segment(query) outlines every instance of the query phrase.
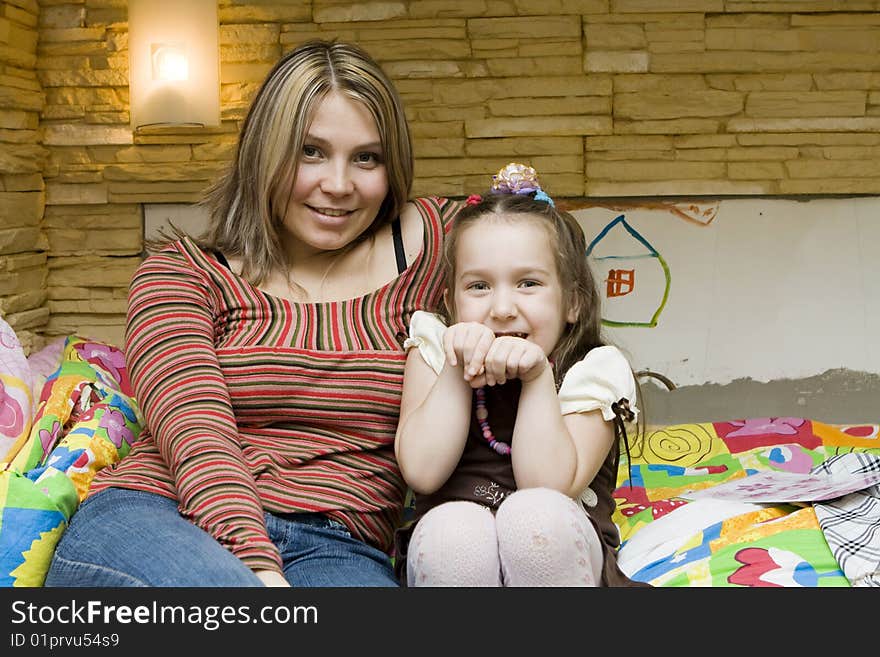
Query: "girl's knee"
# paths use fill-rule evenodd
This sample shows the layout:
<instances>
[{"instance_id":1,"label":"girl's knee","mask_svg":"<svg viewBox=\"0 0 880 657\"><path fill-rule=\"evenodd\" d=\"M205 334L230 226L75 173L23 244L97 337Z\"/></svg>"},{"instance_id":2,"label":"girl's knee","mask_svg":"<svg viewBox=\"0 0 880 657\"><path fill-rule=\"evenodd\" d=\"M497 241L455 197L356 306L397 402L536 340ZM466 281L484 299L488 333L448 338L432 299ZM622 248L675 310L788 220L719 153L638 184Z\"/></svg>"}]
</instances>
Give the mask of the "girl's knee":
<instances>
[{"instance_id":1,"label":"girl's knee","mask_svg":"<svg viewBox=\"0 0 880 657\"><path fill-rule=\"evenodd\" d=\"M556 490L548 488L529 488L516 491L507 497L500 506L496 515L497 524L532 522L540 523L549 521L555 523L561 518L582 513L577 503L566 495Z\"/></svg>"},{"instance_id":2,"label":"girl's knee","mask_svg":"<svg viewBox=\"0 0 880 657\"><path fill-rule=\"evenodd\" d=\"M521 550L527 545L548 550L560 549L564 551L571 549L581 552L602 550L599 539L586 513L580 505L565 494L549 488L522 489L510 495L501 505L496 515L496 532L502 554L506 549Z\"/></svg>"},{"instance_id":3,"label":"girl's knee","mask_svg":"<svg viewBox=\"0 0 880 657\"><path fill-rule=\"evenodd\" d=\"M407 573L409 586L487 586L498 585L500 574L500 564L497 551L497 540L492 513L486 508L472 502L449 502L432 509L418 522L409 545L407 560Z\"/></svg>"},{"instance_id":4,"label":"girl's knee","mask_svg":"<svg viewBox=\"0 0 880 657\"><path fill-rule=\"evenodd\" d=\"M503 502L496 515L496 528L500 555L507 584L513 586L541 586L594 585L599 581L603 558L601 542L586 513L580 505L564 494L551 489L537 488L517 491Z\"/></svg>"},{"instance_id":5,"label":"girl's knee","mask_svg":"<svg viewBox=\"0 0 880 657\"><path fill-rule=\"evenodd\" d=\"M491 513L487 508L473 502L461 501L455 501L442 504L428 511L419 521L414 532L421 534L436 534L444 537L446 541L452 542L472 540L476 536L484 536L491 535L494 539L494 520Z\"/></svg>"}]
</instances>

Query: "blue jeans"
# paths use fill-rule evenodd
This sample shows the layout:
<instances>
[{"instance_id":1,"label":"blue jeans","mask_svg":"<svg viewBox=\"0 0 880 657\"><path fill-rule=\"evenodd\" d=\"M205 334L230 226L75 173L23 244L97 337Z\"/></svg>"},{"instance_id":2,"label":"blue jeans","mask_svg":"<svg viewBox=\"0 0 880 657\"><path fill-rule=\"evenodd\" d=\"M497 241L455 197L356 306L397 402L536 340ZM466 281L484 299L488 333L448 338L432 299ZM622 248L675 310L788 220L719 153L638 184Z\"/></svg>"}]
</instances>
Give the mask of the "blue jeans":
<instances>
[{"instance_id":1,"label":"blue jeans","mask_svg":"<svg viewBox=\"0 0 880 657\"><path fill-rule=\"evenodd\" d=\"M151 493L111 487L85 500L73 516L56 549L45 583L49 587L234 587L263 586L248 567L207 533L179 514L176 501ZM266 513L268 535L281 553L285 577L291 585L300 587L397 586L388 555L351 536L346 526L321 514L305 513L278 515Z\"/></svg>"}]
</instances>

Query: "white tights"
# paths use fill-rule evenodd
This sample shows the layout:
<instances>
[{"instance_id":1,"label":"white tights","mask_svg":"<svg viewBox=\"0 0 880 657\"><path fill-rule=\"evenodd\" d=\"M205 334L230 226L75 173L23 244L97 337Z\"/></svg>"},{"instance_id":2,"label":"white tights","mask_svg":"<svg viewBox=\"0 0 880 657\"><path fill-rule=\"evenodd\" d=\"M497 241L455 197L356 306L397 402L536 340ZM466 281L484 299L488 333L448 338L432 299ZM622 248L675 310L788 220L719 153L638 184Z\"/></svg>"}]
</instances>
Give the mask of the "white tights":
<instances>
[{"instance_id":1,"label":"white tights","mask_svg":"<svg viewBox=\"0 0 880 657\"><path fill-rule=\"evenodd\" d=\"M488 508L472 502L459 501L442 504L429 511L417 524L408 547L407 576L409 586L458 586L469 587L508 586L538 587L555 586L596 586L600 580L603 558L599 537L581 507L568 496L549 488L533 488L516 491L504 500L494 516Z\"/></svg>"}]
</instances>

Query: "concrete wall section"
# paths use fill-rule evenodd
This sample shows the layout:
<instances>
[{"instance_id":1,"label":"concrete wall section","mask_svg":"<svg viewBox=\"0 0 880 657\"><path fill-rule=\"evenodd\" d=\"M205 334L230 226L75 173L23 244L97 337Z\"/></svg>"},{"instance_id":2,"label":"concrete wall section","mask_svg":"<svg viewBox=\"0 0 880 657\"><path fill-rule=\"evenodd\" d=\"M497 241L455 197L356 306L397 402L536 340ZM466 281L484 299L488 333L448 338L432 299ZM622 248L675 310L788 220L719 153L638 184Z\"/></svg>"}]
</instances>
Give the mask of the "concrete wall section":
<instances>
[{"instance_id":1,"label":"concrete wall section","mask_svg":"<svg viewBox=\"0 0 880 657\"><path fill-rule=\"evenodd\" d=\"M592 245L590 260L601 289L608 335L631 355L635 368L660 372L679 386L707 383L725 384L742 377L765 381L809 377L840 368L880 375L880 266L876 249L880 241L880 198L876 197L800 201L781 199L730 199L713 202L594 207L574 210Z\"/></svg>"},{"instance_id":2,"label":"concrete wall section","mask_svg":"<svg viewBox=\"0 0 880 657\"><path fill-rule=\"evenodd\" d=\"M668 203L656 202L598 205L572 210L584 228L590 248L590 261L602 293L607 336L628 354L635 369L662 375L675 387L669 391L658 376L642 375L643 407L649 424L663 424L774 416L805 417L838 424L880 422L880 263L877 249L880 244L880 199L873 197L808 200L746 199Z\"/></svg>"}]
</instances>

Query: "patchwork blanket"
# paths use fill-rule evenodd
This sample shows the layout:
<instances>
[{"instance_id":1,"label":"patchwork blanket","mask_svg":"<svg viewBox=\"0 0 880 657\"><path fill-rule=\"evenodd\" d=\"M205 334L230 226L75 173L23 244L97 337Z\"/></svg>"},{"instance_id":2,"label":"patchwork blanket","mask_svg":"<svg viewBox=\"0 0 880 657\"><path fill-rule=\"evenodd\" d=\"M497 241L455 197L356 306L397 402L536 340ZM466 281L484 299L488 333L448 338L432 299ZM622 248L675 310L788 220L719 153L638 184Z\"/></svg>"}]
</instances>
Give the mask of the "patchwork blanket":
<instances>
[{"instance_id":1,"label":"patchwork blanket","mask_svg":"<svg viewBox=\"0 0 880 657\"><path fill-rule=\"evenodd\" d=\"M745 486L740 496L712 497L713 488L732 481L768 472L822 475L833 472L849 477L880 471L880 425L831 425L803 418L781 417L677 425L650 430L642 443L634 446L629 463L623 457L618 477L616 521L621 533L620 566L630 577L659 586L768 587L878 586L880 581L880 489L876 484L833 499L805 501L803 490L784 497L784 488L767 502Z\"/></svg>"}]
</instances>

